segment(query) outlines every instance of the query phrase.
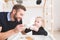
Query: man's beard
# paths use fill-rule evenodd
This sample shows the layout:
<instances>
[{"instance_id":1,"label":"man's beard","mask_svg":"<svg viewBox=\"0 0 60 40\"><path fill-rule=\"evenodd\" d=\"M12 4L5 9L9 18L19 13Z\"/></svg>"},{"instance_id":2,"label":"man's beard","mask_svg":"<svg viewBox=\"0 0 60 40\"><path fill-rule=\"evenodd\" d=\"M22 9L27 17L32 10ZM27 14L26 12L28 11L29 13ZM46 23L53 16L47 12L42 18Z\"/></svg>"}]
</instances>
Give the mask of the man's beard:
<instances>
[{"instance_id":1,"label":"man's beard","mask_svg":"<svg viewBox=\"0 0 60 40\"><path fill-rule=\"evenodd\" d=\"M17 19L14 15L14 20L17 21Z\"/></svg>"},{"instance_id":2,"label":"man's beard","mask_svg":"<svg viewBox=\"0 0 60 40\"><path fill-rule=\"evenodd\" d=\"M20 18L17 18L14 14L14 20L18 22L21 22L19 21L23 19Z\"/></svg>"}]
</instances>

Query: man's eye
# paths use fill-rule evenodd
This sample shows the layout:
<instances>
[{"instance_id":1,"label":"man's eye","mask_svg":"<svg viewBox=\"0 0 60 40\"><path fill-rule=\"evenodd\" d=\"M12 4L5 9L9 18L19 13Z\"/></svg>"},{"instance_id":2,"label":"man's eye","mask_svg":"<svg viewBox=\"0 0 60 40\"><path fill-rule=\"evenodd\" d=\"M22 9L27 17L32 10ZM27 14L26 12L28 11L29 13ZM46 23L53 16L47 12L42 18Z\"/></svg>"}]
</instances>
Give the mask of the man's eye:
<instances>
[{"instance_id":1,"label":"man's eye","mask_svg":"<svg viewBox=\"0 0 60 40\"><path fill-rule=\"evenodd\" d=\"M22 16L23 16L23 14L19 14Z\"/></svg>"}]
</instances>

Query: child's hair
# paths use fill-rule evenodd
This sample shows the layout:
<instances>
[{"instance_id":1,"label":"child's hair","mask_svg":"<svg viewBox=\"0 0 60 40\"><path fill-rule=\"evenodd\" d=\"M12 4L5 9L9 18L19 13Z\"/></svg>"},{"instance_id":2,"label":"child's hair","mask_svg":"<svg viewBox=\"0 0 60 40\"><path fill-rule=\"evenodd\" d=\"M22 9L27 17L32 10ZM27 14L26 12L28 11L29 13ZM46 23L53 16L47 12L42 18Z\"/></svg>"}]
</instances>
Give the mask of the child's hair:
<instances>
[{"instance_id":1,"label":"child's hair","mask_svg":"<svg viewBox=\"0 0 60 40\"><path fill-rule=\"evenodd\" d=\"M45 26L45 22L43 18L44 17L38 16L35 18L40 18L42 22L42 23L43 28Z\"/></svg>"}]
</instances>

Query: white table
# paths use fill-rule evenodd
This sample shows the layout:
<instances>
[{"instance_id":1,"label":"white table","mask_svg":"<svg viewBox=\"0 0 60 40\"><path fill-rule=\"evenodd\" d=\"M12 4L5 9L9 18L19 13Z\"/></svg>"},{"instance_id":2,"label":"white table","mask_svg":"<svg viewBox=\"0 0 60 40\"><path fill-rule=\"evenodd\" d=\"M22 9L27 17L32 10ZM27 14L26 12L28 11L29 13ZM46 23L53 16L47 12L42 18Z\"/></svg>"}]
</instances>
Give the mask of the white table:
<instances>
[{"instance_id":1,"label":"white table","mask_svg":"<svg viewBox=\"0 0 60 40\"><path fill-rule=\"evenodd\" d=\"M8 38L8 40L27 40L26 37L28 37L28 36L32 38L34 40L53 40L50 36L46 36L40 35L23 35L19 32L20 33L17 33Z\"/></svg>"}]
</instances>

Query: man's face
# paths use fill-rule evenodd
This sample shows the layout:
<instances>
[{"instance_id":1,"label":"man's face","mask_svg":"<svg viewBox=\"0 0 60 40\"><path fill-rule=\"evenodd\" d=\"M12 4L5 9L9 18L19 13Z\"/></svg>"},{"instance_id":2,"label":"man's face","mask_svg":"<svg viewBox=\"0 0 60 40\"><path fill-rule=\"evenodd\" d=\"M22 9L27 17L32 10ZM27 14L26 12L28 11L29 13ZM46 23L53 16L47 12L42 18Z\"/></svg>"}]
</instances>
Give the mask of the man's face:
<instances>
[{"instance_id":1,"label":"man's face","mask_svg":"<svg viewBox=\"0 0 60 40\"><path fill-rule=\"evenodd\" d=\"M20 21L21 20L23 16L25 11L22 9L18 9L20 10L17 10L14 17L18 20L16 21Z\"/></svg>"}]
</instances>

